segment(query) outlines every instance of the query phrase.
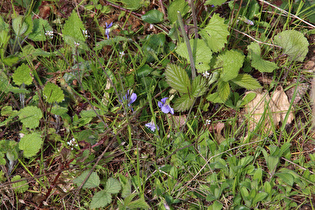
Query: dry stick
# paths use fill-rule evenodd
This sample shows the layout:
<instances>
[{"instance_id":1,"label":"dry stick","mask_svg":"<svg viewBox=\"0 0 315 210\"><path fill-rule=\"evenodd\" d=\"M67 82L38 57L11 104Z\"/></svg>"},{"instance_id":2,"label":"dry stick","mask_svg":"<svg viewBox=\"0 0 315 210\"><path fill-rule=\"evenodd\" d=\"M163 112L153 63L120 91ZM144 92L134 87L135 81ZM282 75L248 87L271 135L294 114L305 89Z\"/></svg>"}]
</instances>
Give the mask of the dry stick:
<instances>
[{"instance_id":1,"label":"dry stick","mask_svg":"<svg viewBox=\"0 0 315 210\"><path fill-rule=\"evenodd\" d=\"M281 157L281 159L282 159L300 168L305 171L307 171L307 170L312 174L314 174L314 172L312 172L312 171L301 166L285 158Z\"/></svg>"},{"instance_id":2,"label":"dry stick","mask_svg":"<svg viewBox=\"0 0 315 210\"><path fill-rule=\"evenodd\" d=\"M269 45L270 46L274 47L283 48L279 46L274 44L270 44L265 42L260 41L249 35L234 28L233 29L233 30L246 36L259 44Z\"/></svg>"},{"instance_id":3,"label":"dry stick","mask_svg":"<svg viewBox=\"0 0 315 210\"><path fill-rule=\"evenodd\" d=\"M297 16L287 12L287 11L284 10L272 4L271 4L268 2L264 0L259 0L259 1L268 5L274 8L275 8L285 14L289 15L289 16L297 19L309 26L313 28L315 28L315 26L312 24L302 19Z\"/></svg>"},{"instance_id":4,"label":"dry stick","mask_svg":"<svg viewBox=\"0 0 315 210\"><path fill-rule=\"evenodd\" d=\"M164 6L162 0L159 0L160 5L162 12L164 15L165 16L166 14ZM167 17L165 17L165 18L166 18Z\"/></svg>"},{"instance_id":5,"label":"dry stick","mask_svg":"<svg viewBox=\"0 0 315 210\"><path fill-rule=\"evenodd\" d=\"M193 80L196 76L196 73L194 61L192 52L189 40L185 31L184 25L182 19L180 11L177 11L177 15L179 24L180 26L181 32L183 36L186 43L187 48L189 56L191 69L192 74L192 78Z\"/></svg>"}]
</instances>

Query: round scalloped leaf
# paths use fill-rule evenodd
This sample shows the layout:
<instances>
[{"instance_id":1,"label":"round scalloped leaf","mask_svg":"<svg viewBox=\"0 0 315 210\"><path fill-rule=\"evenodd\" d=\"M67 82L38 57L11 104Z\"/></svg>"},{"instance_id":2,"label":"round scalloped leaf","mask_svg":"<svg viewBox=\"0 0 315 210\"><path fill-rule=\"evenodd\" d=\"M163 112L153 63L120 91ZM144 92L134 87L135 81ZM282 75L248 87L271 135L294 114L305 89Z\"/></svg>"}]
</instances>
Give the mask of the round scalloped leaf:
<instances>
[{"instance_id":1,"label":"round scalloped leaf","mask_svg":"<svg viewBox=\"0 0 315 210\"><path fill-rule=\"evenodd\" d=\"M274 40L276 45L280 45L283 49L283 53L288 55L291 60L300 61L302 62L305 58L308 52L308 48L309 44L307 40L301 32L293 30L288 30L280 33L275 36Z\"/></svg>"},{"instance_id":2,"label":"round scalloped leaf","mask_svg":"<svg viewBox=\"0 0 315 210\"><path fill-rule=\"evenodd\" d=\"M107 180L106 185L105 189L106 191L107 192L113 194L114 194L118 193L121 189L121 185L119 181L118 180L111 177Z\"/></svg>"},{"instance_id":3,"label":"round scalloped leaf","mask_svg":"<svg viewBox=\"0 0 315 210\"><path fill-rule=\"evenodd\" d=\"M22 109L21 109L18 115L20 120L26 128L35 128L39 126L39 120L43 117L42 112L38 107L32 106L28 106Z\"/></svg>"},{"instance_id":4,"label":"round scalloped leaf","mask_svg":"<svg viewBox=\"0 0 315 210\"><path fill-rule=\"evenodd\" d=\"M25 180L15 183L12 184L12 187L14 191L19 193L23 193L27 191L29 187L29 185L28 185L26 180ZM21 176L19 175L14 176L11 180L11 182L13 182L17 181L21 179Z\"/></svg>"},{"instance_id":5,"label":"round scalloped leaf","mask_svg":"<svg viewBox=\"0 0 315 210\"><path fill-rule=\"evenodd\" d=\"M23 154L25 158L30 158L34 156L38 153L41 148L43 141L43 140L40 135L41 134L35 133L31 133L33 134L28 134L23 136L20 141L19 144L19 149L22 150L23 150Z\"/></svg>"},{"instance_id":6,"label":"round scalloped leaf","mask_svg":"<svg viewBox=\"0 0 315 210\"><path fill-rule=\"evenodd\" d=\"M23 63L21 66L19 66L13 74L13 80L16 85L22 85L23 83L27 85L33 84L32 83L32 77L30 76L30 72L31 72L29 67Z\"/></svg>"},{"instance_id":7,"label":"round scalloped leaf","mask_svg":"<svg viewBox=\"0 0 315 210\"><path fill-rule=\"evenodd\" d=\"M164 17L163 13L157 10L151 10L147 12L143 15L142 16L142 20L145 22L153 24L162 22L163 21L163 17Z\"/></svg>"},{"instance_id":8,"label":"round scalloped leaf","mask_svg":"<svg viewBox=\"0 0 315 210\"><path fill-rule=\"evenodd\" d=\"M53 103L56 102L58 103L63 101L64 99L64 94L60 87L52 83L47 83L44 88L43 93L44 96L46 101L49 103Z\"/></svg>"}]
</instances>

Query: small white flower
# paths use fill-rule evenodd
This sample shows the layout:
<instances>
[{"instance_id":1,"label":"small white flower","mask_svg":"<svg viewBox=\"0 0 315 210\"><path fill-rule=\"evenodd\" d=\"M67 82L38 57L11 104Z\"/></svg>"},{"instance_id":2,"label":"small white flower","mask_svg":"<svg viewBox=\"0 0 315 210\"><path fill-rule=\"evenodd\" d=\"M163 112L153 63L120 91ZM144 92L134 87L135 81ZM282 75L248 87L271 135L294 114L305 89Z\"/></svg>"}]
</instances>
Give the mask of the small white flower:
<instances>
[{"instance_id":1,"label":"small white flower","mask_svg":"<svg viewBox=\"0 0 315 210\"><path fill-rule=\"evenodd\" d=\"M210 125L211 124L211 120L207 119L205 122L205 125Z\"/></svg>"},{"instance_id":2,"label":"small white flower","mask_svg":"<svg viewBox=\"0 0 315 210\"><path fill-rule=\"evenodd\" d=\"M207 78L210 76L210 73L206 71L206 73L205 71L202 75Z\"/></svg>"},{"instance_id":3,"label":"small white flower","mask_svg":"<svg viewBox=\"0 0 315 210\"><path fill-rule=\"evenodd\" d=\"M77 147L78 145L75 139L76 138L72 138L71 140L66 143L71 147L71 150L73 150L73 147Z\"/></svg>"},{"instance_id":4,"label":"small white flower","mask_svg":"<svg viewBox=\"0 0 315 210\"><path fill-rule=\"evenodd\" d=\"M119 54L121 58L125 55L124 51L120 52L119 53Z\"/></svg>"},{"instance_id":5,"label":"small white flower","mask_svg":"<svg viewBox=\"0 0 315 210\"><path fill-rule=\"evenodd\" d=\"M50 39L54 38L53 37L53 31L46 31L45 34L45 36L49 36Z\"/></svg>"},{"instance_id":6,"label":"small white flower","mask_svg":"<svg viewBox=\"0 0 315 210\"><path fill-rule=\"evenodd\" d=\"M88 31L86 30L82 30L83 35L87 38L91 36L88 35Z\"/></svg>"},{"instance_id":7,"label":"small white flower","mask_svg":"<svg viewBox=\"0 0 315 210\"><path fill-rule=\"evenodd\" d=\"M74 41L74 44L77 48L80 44L79 43Z\"/></svg>"}]
</instances>

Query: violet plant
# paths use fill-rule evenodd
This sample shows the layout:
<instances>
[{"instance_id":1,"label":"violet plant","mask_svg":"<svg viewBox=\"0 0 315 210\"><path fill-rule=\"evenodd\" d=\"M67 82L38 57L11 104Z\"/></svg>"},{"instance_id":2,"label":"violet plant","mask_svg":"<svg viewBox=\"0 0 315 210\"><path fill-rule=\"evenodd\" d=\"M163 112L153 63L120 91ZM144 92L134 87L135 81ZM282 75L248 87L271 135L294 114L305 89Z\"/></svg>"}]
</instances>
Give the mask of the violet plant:
<instances>
[{"instance_id":1,"label":"violet plant","mask_svg":"<svg viewBox=\"0 0 315 210\"><path fill-rule=\"evenodd\" d=\"M166 98L162 98L161 101L158 102L158 105L160 109L161 107L161 111L166 114L169 113L171 113L173 116L174 112L174 109L170 107L171 106L167 104L166 101L168 98L169 97L164 97Z\"/></svg>"}]
</instances>

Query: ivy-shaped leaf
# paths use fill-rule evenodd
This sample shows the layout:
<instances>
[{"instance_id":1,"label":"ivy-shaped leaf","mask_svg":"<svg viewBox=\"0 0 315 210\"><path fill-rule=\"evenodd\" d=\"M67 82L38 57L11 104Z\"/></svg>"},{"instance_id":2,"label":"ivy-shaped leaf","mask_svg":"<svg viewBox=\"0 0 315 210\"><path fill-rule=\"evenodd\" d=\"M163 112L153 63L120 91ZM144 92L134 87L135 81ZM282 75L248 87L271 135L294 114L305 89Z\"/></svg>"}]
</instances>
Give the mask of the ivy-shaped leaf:
<instances>
[{"instance_id":1,"label":"ivy-shaped leaf","mask_svg":"<svg viewBox=\"0 0 315 210\"><path fill-rule=\"evenodd\" d=\"M218 83L218 87L217 89L219 97L220 95L221 100L225 102L229 97L230 95L230 88L229 83L222 80L219 80Z\"/></svg>"},{"instance_id":2,"label":"ivy-shaped leaf","mask_svg":"<svg viewBox=\"0 0 315 210\"><path fill-rule=\"evenodd\" d=\"M226 82L235 78L238 76L239 71L243 64L244 60L244 55L238 51L234 50L229 50L218 56L217 59L215 66L215 68L223 68L220 77L223 81L227 81Z\"/></svg>"},{"instance_id":3,"label":"ivy-shaped leaf","mask_svg":"<svg viewBox=\"0 0 315 210\"><path fill-rule=\"evenodd\" d=\"M177 111L185 111L187 110L193 105L194 99L193 97L189 97L189 95L187 94L185 94L183 95L179 98L175 100L174 105L174 109Z\"/></svg>"},{"instance_id":4,"label":"ivy-shaped leaf","mask_svg":"<svg viewBox=\"0 0 315 210\"><path fill-rule=\"evenodd\" d=\"M13 81L14 81L16 85L22 85L23 83L27 85L33 84L32 83L32 77L30 75L30 69L27 65L23 63L21 66L19 66L13 74Z\"/></svg>"},{"instance_id":5,"label":"ivy-shaped leaf","mask_svg":"<svg viewBox=\"0 0 315 210\"><path fill-rule=\"evenodd\" d=\"M275 44L281 46L283 49L283 53L288 55L291 60L299 61L302 62L305 58L308 52L308 48L309 44L307 40L301 32L293 30L288 30L280 33L275 36L274 39Z\"/></svg>"},{"instance_id":6,"label":"ivy-shaped leaf","mask_svg":"<svg viewBox=\"0 0 315 210\"><path fill-rule=\"evenodd\" d=\"M200 31L201 36L205 39L207 44L213 52L217 52L221 50L227 42L227 37L229 34L228 27L224 22L224 18L220 18L219 14L214 14L205 28Z\"/></svg>"},{"instance_id":7,"label":"ivy-shaped leaf","mask_svg":"<svg viewBox=\"0 0 315 210\"><path fill-rule=\"evenodd\" d=\"M15 192L19 193L23 193L27 191L29 187L29 185L28 185L26 180L25 180L23 181L22 181L15 183L12 184L12 188ZM13 182L17 181L21 179L21 176L19 175L14 176L11 180L11 182Z\"/></svg>"},{"instance_id":8,"label":"ivy-shaped leaf","mask_svg":"<svg viewBox=\"0 0 315 210\"><path fill-rule=\"evenodd\" d=\"M197 41L197 46L195 46L195 40L191 39L193 40L190 40L190 44L192 49L196 48L195 62L195 66L197 69L198 73L202 73L209 70L210 68L209 64L212 58L212 52L211 50L206 44L203 40L199 39ZM188 63L190 63L189 55L188 52L187 48L186 43L182 43L177 47L176 51L179 55L187 59Z\"/></svg>"},{"instance_id":9,"label":"ivy-shaped leaf","mask_svg":"<svg viewBox=\"0 0 315 210\"><path fill-rule=\"evenodd\" d=\"M32 33L28 36L28 38L34 41L46 41L47 37L45 34L45 32L49 31L53 31L52 27L49 25L48 21L41 18L37 19L37 18L33 20L33 23L34 25Z\"/></svg>"},{"instance_id":10,"label":"ivy-shaped leaf","mask_svg":"<svg viewBox=\"0 0 315 210\"><path fill-rule=\"evenodd\" d=\"M181 93L188 93L191 89L191 85L190 80L187 73L184 69L173 64L169 64L166 69L166 80L169 85L174 89L180 92Z\"/></svg>"},{"instance_id":11,"label":"ivy-shaped leaf","mask_svg":"<svg viewBox=\"0 0 315 210\"><path fill-rule=\"evenodd\" d=\"M93 188L98 187L100 183L100 179L97 173L93 171L87 180L84 184L82 188L84 189L89 188ZM80 186L86 178L90 171L88 170L86 171L85 171L78 177L73 180L74 183L78 186Z\"/></svg>"},{"instance_id":12,"label":"ivy-shaped leaf","mask_svg":"<svg viewBox=\"0 0 315 210\"><path fill-rule=\"evenodd\" d=\"M192 95L195 97L199 97L203 95L206 91L207 90L206 85L206 79L200 75L199 75L193 80L192 85Z\"/></svg>"},{"instance_id":13,"label":"ivy-shaped leaf","mask_svg":"<svg viewBox=\"0 0 315 210\"><path fill-rule=\"evenodd\" d=\"M90 204L90 209L102 208L108 205L112 200L110 192L109 194L106 190L102 190L98 192L94 195Z\"/></svg>"},{"instance_id":14,"label":"ivy-shaped leaf","mask_svg":"<svg viewBox=\"0 0 315 210\"><path fill-rule=\"evenodd\" d=\"M39 121L43 116L42 112L38 107L32 106L28 106L22 109L21 109L18 115L20 120L26 128L30 128L31 129L35 128L39 126Z\"/></svg>"},{"instance_id":15,"label":"ivy-shaped leaf","mask_svg":"<svg viewBox=\"0 0 315 210\"><path fill-rule=\"evenodd\" d=\"M236 84L249 90L253 90L257 89L262 88L262 87L257 80L250 75L248 74L240 74L234 79L230 81L234 82Z\"/></svg>"},{"instance_id":16,"label":"ivy-shaped leaf","mask_svg":"<svg viewBox=\"0 0 315 210\"><path fill-rule=\"evenodd\" d=\"M83 33L83 29L84 31L85 29L84 25L81 20L77 14L75 10L73 10L72 13L68 19L69 20L66 20L62 31L63 37L65 40L65 42L71 46L75 46L74 42L85 42L85 38L86 39Z\"/></svg>"},{"instance_id":17,"label":"ivy-shaped leaf","mask_svg":"<svg viewBox=\"0 0 315 210\"><path fill-rule=\"evenodd\" d=\"M33 134L27 134L22 137L19 143L19 149L22 150L23 150L23 156L27 158L30 158L34 156L38 153L41 148L43 141L40 134L36 133L31 133Z\"/></svg>"},{"instance_id":18,"label":"ivy-shaped leaf","mask_svg":"<svg viewBox=\"0 0 315 210\"><path fill-rule=\"evenodd\" d=\"M252 60L251 65L254 68L261 72L272 72L279 67L274 63L263 59L262 60L261 54L261 50L259 44L255 42L252 42L247 48L249 52L249 53L248 57Z\"/></svg>"},{"instance_id":19,"label":"ivy-shaped leaf","mask_svg":"<svg viewBox=\"0 0 315 210\"><path fill-rule=\"evenodd\" d=\"M43 93L43 94L45 98L48 103L52 103L56 102L58 103L63 101L64 99L64 94L60 87L52 83L47 83L44 88Z\"/></svg>"}]
</instances>

